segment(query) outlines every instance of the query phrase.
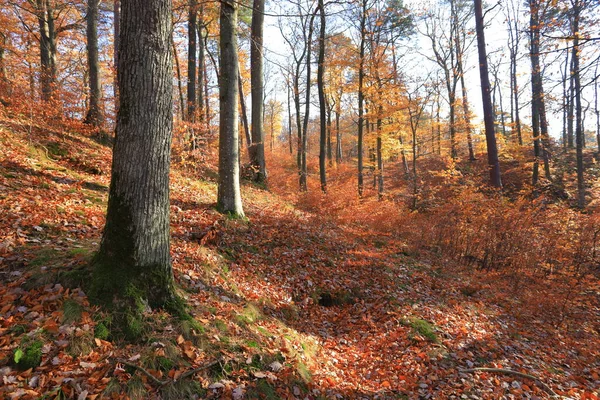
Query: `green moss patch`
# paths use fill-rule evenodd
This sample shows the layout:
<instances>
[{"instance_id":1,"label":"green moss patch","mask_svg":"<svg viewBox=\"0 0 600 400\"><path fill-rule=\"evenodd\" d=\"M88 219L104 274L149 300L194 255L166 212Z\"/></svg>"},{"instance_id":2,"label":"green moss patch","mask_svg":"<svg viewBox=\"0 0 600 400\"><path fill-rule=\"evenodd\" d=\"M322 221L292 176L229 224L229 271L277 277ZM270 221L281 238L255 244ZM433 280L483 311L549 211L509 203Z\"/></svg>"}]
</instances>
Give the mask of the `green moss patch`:
<instances>
[{"instance_id":1,"label":"green moss patch","mask_svg":"<svg viewBox=\"0 0 600 400\"><path fill-rule=\"evenodd\" d=\"M42 357L42 348L44 343L42 341L26 337L21 342L18 348L13 351L13 361L19 370L25 370L38 367L41 363Z\"/></svg>"}]
</instances>

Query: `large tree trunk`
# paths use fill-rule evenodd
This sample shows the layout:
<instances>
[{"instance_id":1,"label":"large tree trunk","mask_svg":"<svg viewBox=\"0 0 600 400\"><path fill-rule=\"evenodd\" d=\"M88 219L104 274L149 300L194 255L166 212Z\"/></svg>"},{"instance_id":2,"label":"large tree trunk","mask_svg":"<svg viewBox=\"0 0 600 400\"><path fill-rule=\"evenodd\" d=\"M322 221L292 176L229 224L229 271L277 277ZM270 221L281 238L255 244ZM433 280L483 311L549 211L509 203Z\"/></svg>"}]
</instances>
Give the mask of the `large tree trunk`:
<instances>
[{"instance_id":1,"label":"large tree trunk","mask_svg":"<svg viewBox=\"0 0 600 400\"><path fill-rule=\"evenodd\" d=\"M382 130L382 120L381 116L383 112L383 107L384 106L380 105L378 111L378 115L376 123L377 134L376 145L377 172L377 174L378 199L383 200L384 188L384 179L383 170L384 166L383 161L383 153Z\"/></svg>"},{"instance_id":2,"label":"large tree trunk","mask_svg":"<svg viewBox=\"0 0 600 400\"><path fill-rule=\"evenodd\" d=\"M316 10L310 18L308 24L308 35L306 39L306 79L305 106L304 119L302 125L302 142L301 165L299 182L301 191L308 191L307 180L307 162L308 140L308 129L310 109L311 76L312 70L311 65L312 39L314 27L314 19L316 15Z\"/></svg>"},{"instance_id":3,"label":"large tree trunk","mask_svg":"<svg viewBox=\"0 0 600 400\"><path fill-rule=\"evenodd\" d=\"M563 118L562 123L562 145L564 150L566 151L568 144L567 126L568 112L567 113L568 99L567 80L569 76L569 50L564 53L566 54L564 68L562 72L562 86L563 90L562 105Z\"/></svg>"},{"instance_id":4,"label":"large tree trunk","mask_svg":"<svg viewBox=\"0 0 600 400\"><path fill-rule=\"evenodd\" d=\"M40 73L41 95L43 101L48 101L52 99L55 91L57 73L56 64L56 37L55 18L51 0L36 0L37 9L36 11L40 33L39 37L40 45Z\"/></svg>"},{"instance_id":5,"label":"large tree trunk","mask_svg":"<svg viewBox=\"0 0 600 400\"><path fill-rule=\"evenodd\" d=\"M169 308L175 305L169 241L169 181L170 149L172 134L172 84L171 21L172 5L170 0L123 0L119 58L119 80L120 106L117 119L107 217L100 249L95 260L95 270L92 295L107 306L113 306L122 311L115 314L115 320L123 319L124 334L133 339L141 333L141 315L144 306Z\"/></svg>"},{"instance_id":6,"label":"large tree trunk","mask_svg":"<svg viewBox=\"0 0 600 400\"><path fill-rule=\"evenodd\" d=\"M572 54L574 94L575 106L575 122L576 126L575 131L577 167L577 187L578 191L577 202L578 208L582 209L585 208L585 193L584 170L583 155L584 135L582 123L581 85L580 78L580 61L579 33L581 5L580 0L574 0L572 9L573 13L572 30L574 36Z\"/></svg>"},{"instance_id":7,"label":"large tree trunk","mask_svg":"<svg viewBox=\"0 0 600 400\"><path fill-rule=\"evenodd\" d=\"M319 164L321 189L325 194L327 191L326 163L327 147L327 108L325 96L324 80L325 66L325 42L326 22L324 6L324 0L319 0L318 5L320 16L320 25L319 46L317 79L320 116L320 139Z\"/></svg>"},{"instance_id":8,"label":"large tree trunk","mask_svg":"<svg viewBox=\"0 0 600 400\"><path fill-rule=\"evenodd\" d=\"M263 39L264 17L264 0L254 0L251 27L251 86L252 108L252 145L250 149L250 162L257 172L255 179L258 182L265 182L267 178L265 155L264 109L263 99L264 93L264 74Z\"/></svg>"},{"instance_id":9,"label":"large tree trunk","mask_svg":"<svg viewBox=\"0 0 600 400\"><path fill-rule=\"evenodd\" d=\"M196 80L197 56L196 54L197 48L197 0L189 0L188 19L188 69L187 92L187 120L194 123L196 119L196 100L197 102L196 89L197 85ZM196 148L195 138L192 130L192 149Z\"/></svg>"},{"instance_id":10,"label":"large tree trunk","mask_svg":"<svg viewBox=\"0 0 600 400\"><path fill-rule=\"evenodd\" d=\"M98 0L88 0L87 11L87 22L86 26L87 44L87 55L89 74L89 96L90 100L88 113L85 118L85 122L95 127L99 127L102 123L102 117L100 101L101 101L101 93L98 51Z\"/></svg>"},{"instance_id":11,"label":"large tree trunk","mask_svg":"<svg viewBox=\"0 0 600 400\"><path fill-rule=\"evenodd\" d=\"M239 69L237 50L237 32L238 8L237 3L231 3L223 1L220 7L220 45L221 55L219 81L220 99L219 163L219 173L217 207L220 212L230 214L236 217L244 217L240 187L239 160L239 153L238 108L237 104L238 96L238 79Z\"/></svg>"},{"instance_id":12,"label":"large tree trunk","mask_svg":"<svg viewBox=\"0 0 600 400\"><path fill-rule=\"evenodd\" d=\"M4 33L0 33L0 103L6 106L10 103L9 99L10 99L12 93L9 79L8 78L5 61L6 48L7 44L8 38Z\"/></svg>"},{"instance_id":13,"label":"large tree trunk","mask_svg":"<svg viewBox=\"0 0 600 400\"><path fill-rule=\"evenodd\" d=\"M287 99L288 121L288 131L289 145L289 149L290 155L293 155L293 128L292 130L293 124L292 116L291 93L291 82L288 82L287 89Z\"/></svg>"},{"instance_id":14,"label":"large tree trunk","mask_svg":"<svg viewBox=\"0 0 600 400\"><path fill-rule=\"evenodd\" d=\"M364 71L364 64L366 37L367 0L362 0L362 7L360 25L360 47L359 60L358 83L358 146L358 195L362 197L364 188L363 161L363 144L364 140L363 136L364 116L364 94L363 89L365 72Z\"/></svg>"},{"instance_id":15,"label":"large tree trunk","mask_svg":"<svg viewBox=\"0 0 600 400\"><path fill-rule=\"evenodd\" d=\"M567 126L567 142L568 148L575 148L574 129L575 118L574 114L575 112L574 103L574 73L575 75L573 61L571 57L570 68L569 89L569 93L567 99L567 117L568 121Z\"/></svg>"},{"instance_id":16,"label":"large tree trunk","mask_svg":"<svg viewBox=\"0 0 600 400\"><path fill-rule=\"evenodd\" d=\"M475 0L476 30L478 47L482 97L484 113L488 159L488 165L490 169L490 181L492 185L498 188L502 187L500 170L497 147L494 128L493 110L490 95L490 84L489 80L486 47L484 32L484 24L482 6L482 0Z\"/></svg>"},{"instance_id":17,"label":"large tree trunk","mask_svg":"<svg viewBox=\"0 0 600 400\"><path fill-rule=\"evenodd\" d=\"M534 148L534 161L532 179L532 184L536 185L539 178L539 162L541 154L541 150L540 139L541 135L540 128L540 96L538 80L542 77L540 76L539 53L539 5L538 0L529 0L530 12L530 28L531 32L530 47L530 54L532 70L532 77L531 81L532 89L532 99L531 103L532 111L532 125Z\"/></svg>"},{"instance_id":18,"label":"large tree trunk","mask_svg":"<svg viewBox=\"0 0 600 400\"><path fill-rule=\"evenodd\" d=\"M509 39L510 61L510 76L511 98L511 121L512 129L516 130L518 143L522 146L523 144L520 117L517 72L517 61L520 38L518 20L518 15L514 13L509 16Z\"/></svg>"},{"instance_id":19,"label":"large tree trunk","mask_svg":"<svg viewBox=\"0 0 600 400\"><path fill-rule=\"evenodd\" d=\"M196 83L197 99L197 120L201 127L201 135L205 135L209 132L206 126L207 119L205 115L205 103L207 100L204 95L205 65L206 63L205 56L204 33L203 35L204 27L203 13L204 9L200 4L199 17L196 22L196 26L197 30L196 34L197 38L198 56L196 68L197 68L197 79Z\"/></svg>"},{"instance_id":20,"label":"large tree trunk","mask_svg":"<svg viewBox=\"0 0 600 400\"><path fill-rule=\"evenodd\" d=\"M120 18L121 0L114 0L113 19L113 36L114 34L113 43L113 58L114 66L113 89L114 101L115 113L117 113L119 106L118 71L118 63L119 57L118 53L119 49L120 24Z\"/></svg>"}]
</instances>

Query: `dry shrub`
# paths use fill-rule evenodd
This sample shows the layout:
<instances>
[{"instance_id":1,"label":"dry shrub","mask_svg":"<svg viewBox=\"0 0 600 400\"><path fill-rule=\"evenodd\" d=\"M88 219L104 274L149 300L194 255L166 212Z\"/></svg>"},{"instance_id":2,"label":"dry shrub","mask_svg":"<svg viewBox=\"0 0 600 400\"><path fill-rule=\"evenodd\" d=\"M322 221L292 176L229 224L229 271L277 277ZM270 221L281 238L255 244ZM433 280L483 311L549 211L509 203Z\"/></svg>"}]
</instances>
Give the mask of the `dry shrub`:
<instances>
[{"instance_id":1,"label":"dry shrub","mask_svg":"<svg viewBox=\"0 0 600 400\"><path fill-rule=\"evenodd\" d=\"M362 199L357 196L355 165L342 165L328 171L328 194L320 193L317 172L309 173L309 192L298 194L298 177L294 157L283 157L271 164L271 188L296 203L299 208L315 213L340 225L361 227L361 231L374 235L392 235L405 243L412 254L427 253L432 256L438 256L448 269L453 265L463 269L483 283L496 288L495 292L507 297L499 300L525 318L542 318L558 326L578 313L577 304L582 302L585 286L591 276L600 277L600 215L580 213L548 193L532 199L532 189L522 184L511 184L513 192L502 194L486 188L479 171L486 167L470 164L457 165L437 160L428 161L432 169L424 167L420 177L421 192L416 210L412 206L412 191L410 179L390 179L385 199L378 202L377 194L370 184L370 176L365 176L365 194ZM513 166L511 180L522 181L523 169ZM391 171L397 176L402 177L402 172ZM473 275L473 270L481 273Z\"/></svg>"}]
</instances>

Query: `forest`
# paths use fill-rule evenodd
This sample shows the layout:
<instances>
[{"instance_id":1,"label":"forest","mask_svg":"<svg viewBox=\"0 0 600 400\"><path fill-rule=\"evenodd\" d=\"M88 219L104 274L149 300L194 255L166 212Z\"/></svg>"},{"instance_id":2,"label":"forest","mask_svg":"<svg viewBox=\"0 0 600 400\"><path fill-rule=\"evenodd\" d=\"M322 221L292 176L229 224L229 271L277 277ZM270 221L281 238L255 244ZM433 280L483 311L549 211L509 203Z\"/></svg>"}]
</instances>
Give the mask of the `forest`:
<instances>
[{"instance_id":1,"label":"forest","mask_svg":"<svg viewBox=\"0 0 600 400\"><path fill-rule=\"evenodd\" d=\"M597 0L79 0L0 0L0 398L14 399L599 399L600 393L600 5Z\"/></svg>"}]
</instances>

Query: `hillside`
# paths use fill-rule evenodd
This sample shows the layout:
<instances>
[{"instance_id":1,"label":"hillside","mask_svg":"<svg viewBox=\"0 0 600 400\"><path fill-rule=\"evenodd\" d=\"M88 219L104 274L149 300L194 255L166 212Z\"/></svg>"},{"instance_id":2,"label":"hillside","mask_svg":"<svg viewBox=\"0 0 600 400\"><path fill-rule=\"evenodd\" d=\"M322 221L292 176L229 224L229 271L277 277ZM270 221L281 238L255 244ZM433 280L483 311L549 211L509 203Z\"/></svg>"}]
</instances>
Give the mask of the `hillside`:
<instances>
[{"instance_id":1,"label":"hillside","mask_svg":"<svg viewBox=\"0 0 600 400\"><path fill-rule=\"evenodd\" d=\"M417 399L463 398L478 399L563 397L590 400L600 397L600 287L596 259L587 253L597 219L577 214L555 192L569 192L550 184L536 195L524 196L519 177L523 172L509 160L503 161L510 193L500 200L497 194L473 189L485 175L483 162L446 169L428 164L421 178L419 209L410 210L410 179L392 179L386 199L378 203L373 194L360 201L353 194L353 168L344 165L332 172L329 195L321 195L314 184L308 194L297 195L293 160L279 154L270 164L271 193L247 182L243 188L244 205L248 220L231 220L215 211L214 155L207 151L201 159L175 153L171 179L172 259L180 294L187 300L193 320L182 321L161 312L147 312L147 327L139 343L127 343L111 335L109 318L85 297L86 268L101 238L110 174L110 149L92 139L82 126L56 122L51 125L2 115L0 126L0 367L2 397L18 399L180 398L318 399L341 398ZM500 238L516 226L520 225L508 242ZM435 180L447 182L434 191ZM571 262L578 270L563 267Z\"/></svg>"}]
</instances>

